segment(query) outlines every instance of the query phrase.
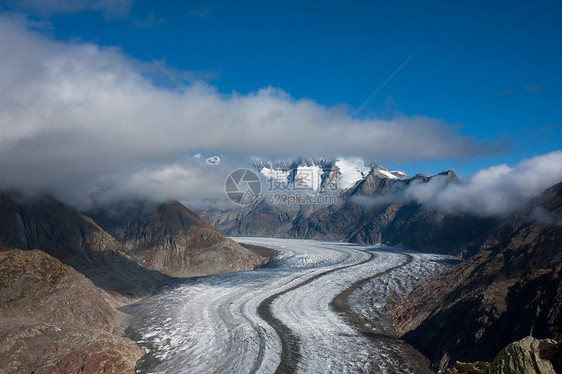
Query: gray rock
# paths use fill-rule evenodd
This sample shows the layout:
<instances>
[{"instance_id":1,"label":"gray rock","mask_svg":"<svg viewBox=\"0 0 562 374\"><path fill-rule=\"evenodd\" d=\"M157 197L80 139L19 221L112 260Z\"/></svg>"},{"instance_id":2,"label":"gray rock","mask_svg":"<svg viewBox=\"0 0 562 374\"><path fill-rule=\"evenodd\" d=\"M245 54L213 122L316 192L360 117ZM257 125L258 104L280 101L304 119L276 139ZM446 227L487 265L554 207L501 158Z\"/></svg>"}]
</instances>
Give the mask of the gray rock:
<instances>
[{"instance_id":1,"label":"gray rock","mask_svg":"<svg viewBox=\"0 0 562 374\"><path fill-rule=\"evenodd\" d=\"M516 342L510 344L503 349L494 359L485 374L557 374L551 362L542 358L544 351L555 345L555 342L548 340L539 340L529 336Z\"/></svg>"}]
</instances>

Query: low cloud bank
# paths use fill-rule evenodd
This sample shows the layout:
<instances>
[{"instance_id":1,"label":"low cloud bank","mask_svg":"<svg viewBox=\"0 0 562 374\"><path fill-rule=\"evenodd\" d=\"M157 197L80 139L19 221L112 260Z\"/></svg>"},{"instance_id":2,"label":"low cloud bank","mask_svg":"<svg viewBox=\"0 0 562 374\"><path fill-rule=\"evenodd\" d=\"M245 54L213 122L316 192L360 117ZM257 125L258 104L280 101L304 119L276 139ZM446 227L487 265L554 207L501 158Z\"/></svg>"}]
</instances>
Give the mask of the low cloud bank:
<instances>
[{"instance_id":1,"label":"low cloud bank","mask_svg":"<svg viewBox=\"0 0 562 374\"><path fill-rule=\"evenodd\" d=\"M468 178L456 181L441 175L436 176L426 183L419 181L415 181L405 188L377 198L360 198L354 201L361 204L369 205L386 204L396 201L409 201L418 203L427 208L450 213L468 213L483 216L505 216L524 206L533 198L555 184L562 181L562 151L556 151L544 155L524 160L515 166L500 165L481 170Z\"/></svg>"}]
</instances>

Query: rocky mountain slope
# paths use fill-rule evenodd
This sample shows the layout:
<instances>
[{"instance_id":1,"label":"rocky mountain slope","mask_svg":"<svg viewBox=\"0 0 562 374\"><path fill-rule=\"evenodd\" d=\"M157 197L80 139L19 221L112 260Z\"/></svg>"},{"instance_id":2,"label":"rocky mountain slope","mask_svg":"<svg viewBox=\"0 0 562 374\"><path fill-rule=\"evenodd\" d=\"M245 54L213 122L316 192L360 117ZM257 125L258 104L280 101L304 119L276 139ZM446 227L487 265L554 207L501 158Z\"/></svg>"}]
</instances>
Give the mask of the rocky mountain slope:
<instances>
[{"instance_id":1,"label":"rocky mountain slope","mask_svg":"<svg viewBox=\"0 0 562 374\"><path fill-rule=\"evenodd\" d=\"M46 253L38 250L11 250L3 245L0 255L0 352L0 373L133 373L136 362L145 352L131 341L113 334L120 331L126 322L126 315L112 308L105 299L105 295L85 277Z\"/></svg>"},{"instance_id":2,"label":"rocky mountain slope","mask_svg":"<svg viewBox=\"0 0 562 374\"><path fill-rule=\"evenodd\" d=\"M49 197L28 197L15 193L0 194L0 242L6 246L25 250L40 249L87 276L99 287L120 298L125 297L128 301L149 295L159 283L166 281L168 277L158 272L143 267L130 251L125 250L124 246L98 226L92 219L81 214L71 207Z\"/></svg>"},{"instance_id":3,"label":"rocky mountain slope","mask_svg":"<svg viewBox=\"0 0 562 374\"><path fill-rule=\"evenodd\" d=\"M385 198L404 190L412 183L426 183L436 177L454 181L458 177L451 171L445 172L433 177L415 176L398 178L386 169L379 165L351 187L341 190L331 191L323 196L333 196L336 200L330 204L310 204L300 205L294 204L272 203L271 195L266 195L252 204L241 207L217 204L199 212L202 218L228 236L265 236L346 241L364 244L382 243L390 245L407 247L439 253L468 256L472 254L467 251L474 247L473 242L481 243L489 229L498 221L494 218L485 218L463 213L445 213L426 209L413 201L397 198Z\"/></svg>"},{"instance_id":4,"label":"rocky mountain slope","mask_svg":"<svg viewBox=\"0 0 562 374\"><path fill-rule=\"evenodd\" d=\"M480 253L422 284L407 298L394 308L390 313L397 329L407 341L431 359L435 368L444 368L457 361L491 361L502 348L509 343L529 335L539 338L553 338L561 335L562 320L562 182L545 191L527 207L500 223L478 249Z\"/></svg>"},{"instance_id":5,"label":"rocky mountain slope","mask_svg":"<svg viewBox=\"0 0 562 374\"><path fill-rule=\"evenodd\" d=\"M168 280L170 276L177 277L212 274L231 271L250 270L265 263L266 259L242 247L235 242L223 236L178 202L155 204L144 202L124 202L92 211L92 217L102 224L103 228L91 218L56 200L48 197L28 197L15 193L0 194L0 242L9 247L23 249L40 249L87 276L99 287L119 298L130 301L149 295L156 286Z\"/></svg>"},{"instance_id":6,"label":"rocky mountain slope","mask_svg":"<svg viewBox=\"0 0 562 374\"><path fill-rule=\"evenodd\" d=\"M221 235L218 231L207 224L193 212L177 201L158 204L135 202L124 202L110 208L99 209L88 213L96 222L140 261L143 266L176 277L204 275L252 269L265 263L266 259L241 246L237 243Z\"/></svg>"},{"instance_id":7,"label":"rocky mountain slope","mask_svg":"<svg viewBox=\"0 0 562 374\"><path fill-rule=\"evenodd\" d=\"M250 270L266 262L266 258L251 251L224 237L177 201L161 204L137 203L123 203L110 209L96 210L96 216L111 233L107 232L89 217L54 199L42 196L26 196L16 193L2 193L0 197L0 347L0 373L134 373L135 362L145 353L130 340L120 337L131 318L113 308L144 298L173 276L203 275L229 271Z\"/></svg>"}]
</instances>

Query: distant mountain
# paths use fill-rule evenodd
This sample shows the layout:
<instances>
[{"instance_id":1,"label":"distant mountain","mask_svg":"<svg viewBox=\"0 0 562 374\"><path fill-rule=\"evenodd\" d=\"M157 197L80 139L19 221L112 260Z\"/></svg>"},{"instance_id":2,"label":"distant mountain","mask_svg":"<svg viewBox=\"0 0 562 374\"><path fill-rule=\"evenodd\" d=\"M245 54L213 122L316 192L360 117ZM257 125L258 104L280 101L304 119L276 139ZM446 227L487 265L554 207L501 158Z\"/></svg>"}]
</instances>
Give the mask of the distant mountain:
<instances>
[{"instance_id":1,"label":"distant mountain","mask_svg":"<svg viewBox=\"0 0 562 374\"><path fill-rule=\"evenodd\" d=\"M431 359L435 368L444 368L456 361L490 361L507 344L530 335L539 338L561 338L562 318L562 182L547 190L525 208L499 223L478 248L471 250L478 253L469 259L425 282L391 312L397 329L407 341Z\"/></svg>"},{"instance_id":2,"label":"distant mountain","mask_svg":"<svg viewBox=\"0 0 562 374\"><path fill-rule=\"evenodd\" d=\"M254 159L252 163L253 168L259 172L267 179L273 179L277 182L286 183L289 188L296 187L308 189L315 192L343 190L351 187L370 173L376 173L383 177L391 179L408 179L409 177L404 171L390 171L382 164L375 162L366 162L360 159L354 158L349 159L341 158L297 158L295 159L286 159L273 161L260 159Z\"/></svg>"},{"instance_id":3,"label":"distant mountain","mask_svg":"<svg viewBox=\"0 0 562 374\"><path fill-rule=\"evenodd\" d=\"M88 213L100 226L120 243L145 267L176 277L204 275L243 270L250 270L265 263L266 259L242 247L232 240L226 238L179 202L175 201L158 204L141 201L130 201L94 210Z\"/></svg>"},{"instance_id":4,"label":"distant mountain","mask_svg":"<svg viewBox=\"0 0 562 374\"><path fill-rule=\"evenodd\" d=\"M202 218L228 236L265 236L345 241L367 244L380 243L448 254L469 256L468 248L473 248L472 243L484 239L486 233L498 220L494 218L485 218L463 213L444 213L434 210L429 210L412 201L392 197L414 183L427 183L435 177L445 178L453 183L458 178L451 170L432 177L417 175L411 178L401 172L391 172L385 167L376 163L350 187L342 189L319 191L315 194L326 203L312 204L287 204L275 201L275 194L266 193L254 203L240 207L218 203L199 212ZM289 190L289 194L295 191Z\"/></svg>"}]
</instances>

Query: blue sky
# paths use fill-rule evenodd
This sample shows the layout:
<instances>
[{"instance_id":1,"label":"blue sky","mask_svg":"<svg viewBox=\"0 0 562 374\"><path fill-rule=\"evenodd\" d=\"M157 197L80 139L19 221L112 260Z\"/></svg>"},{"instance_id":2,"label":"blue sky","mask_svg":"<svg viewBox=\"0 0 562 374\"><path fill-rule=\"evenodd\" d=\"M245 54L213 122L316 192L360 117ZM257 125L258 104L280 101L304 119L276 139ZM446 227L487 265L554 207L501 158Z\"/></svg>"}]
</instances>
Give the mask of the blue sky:
<instances>
[{"instance_id":1,"label":"blue sky","mask_svg":"<svg viewBox=\"0 0 562 374\"><path fill-rule=\"evenodd\" d=\"M474 160L453 160L451 166L466 175L488 164L502 162L515 163L521 159L561 148L562 135L562 4L558 2L498 1L485 2L463 1L384 1L324 2L282 1L205 2L139 1L132 4L130 13L115 17L98 11L48 17L54 37L64 40L80 39L107 46L118 46L126 53L140 60L163 59L172 68L200 73L196 77L207 80L222 92L248 93L270 85L284 90L296 98L309 98L325 105L345 104L355 109L411 55L415 54L406 66L371 100L359 116L378 116L386 118L400 114L429 116L462 126L461 133L482 140L499 140L508 147L503 155ZM425 168L432 173L445 166L447 161L437 165L409 163L400 166Z\"/></svg>"},{"instance_id":2,"label":"blue sky","mask_svg":"<svg viewBox=\"0 0 562 374\"><path fill-rule=\"evenodd\" d=\"M451 139L451 147L472 142L469 151L415 154L391 156L389 152L363 152L358 156L375 158L395 169L431 174L451 168L465 177L483 168L503 163L513 166L522 160L562 149L562 3L555 1L354 1L350 2L274 1L209 2L135 1L86 1L79 3L68 0L8 0L2 3L2 14L8 19L25 19L27 32L63 46L95 45L104 54L108 47L130 66L147 63L140 71L158 88L177 90L176 84L158 69L146 69L156 60L188 86L200 84L219 98L261 98L260 89L271 87L282 92L266 93L298 105L309 102L329 111L345 111L350 125L355 120L382 121L389 127L404 118L412 120L401 131L417 124L417 117L436 122L441 132L452 131L443 140ZM348 118L378 88L377 92L354 118ZM309 133L304 136L320 139L327 134ZM200 148L204 153L222 152L209 148ZM433 147L428 139L419 145ZM404 147L415 148L415 143L406 142ZM393 78L380 88L394 72ZM427 132L423 126L416 131Z\"/></svg>"}]
</instances>

